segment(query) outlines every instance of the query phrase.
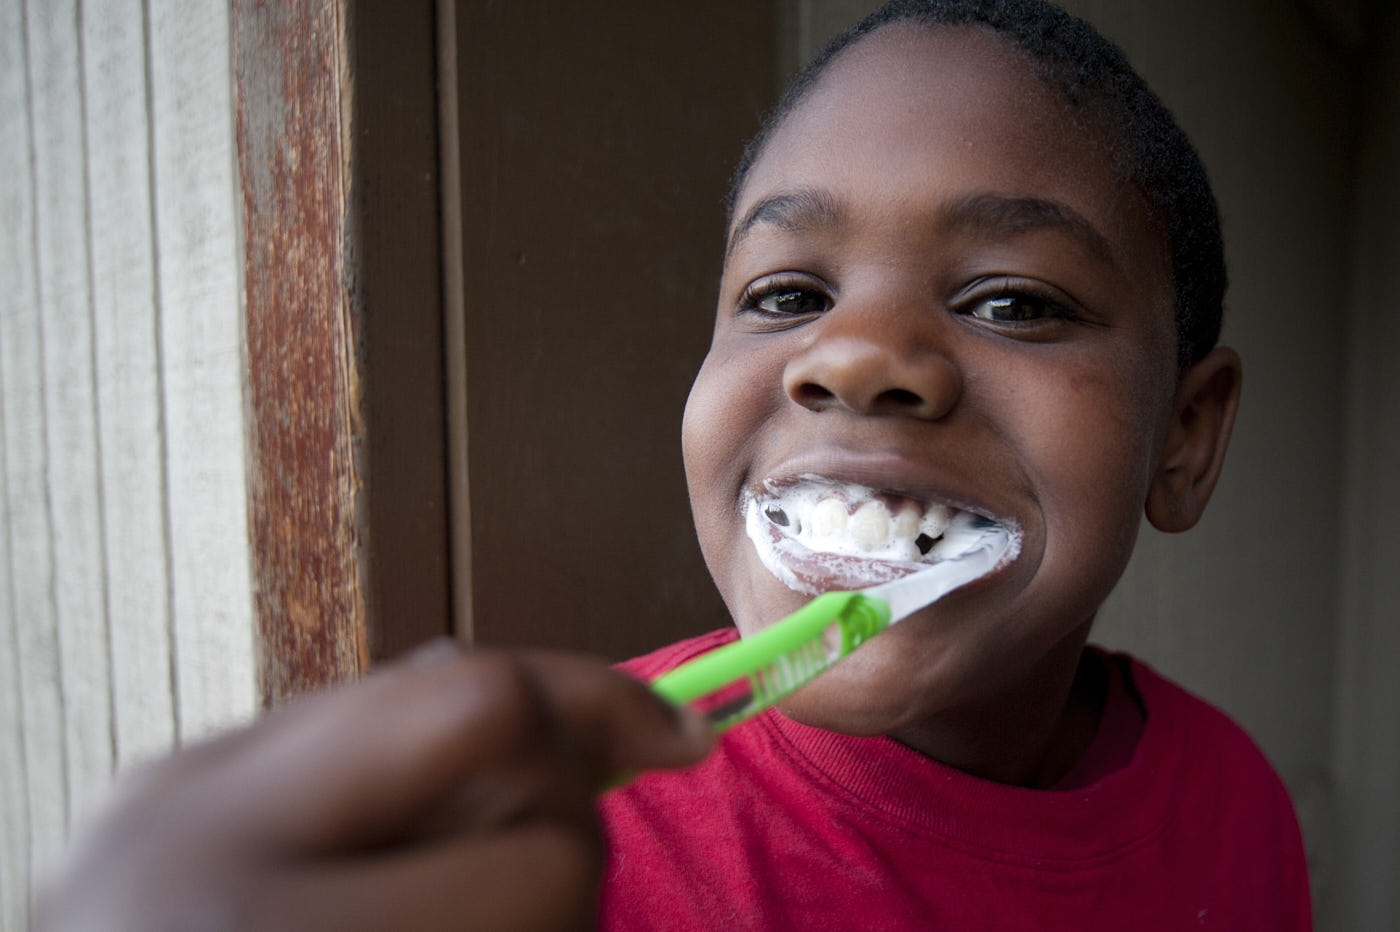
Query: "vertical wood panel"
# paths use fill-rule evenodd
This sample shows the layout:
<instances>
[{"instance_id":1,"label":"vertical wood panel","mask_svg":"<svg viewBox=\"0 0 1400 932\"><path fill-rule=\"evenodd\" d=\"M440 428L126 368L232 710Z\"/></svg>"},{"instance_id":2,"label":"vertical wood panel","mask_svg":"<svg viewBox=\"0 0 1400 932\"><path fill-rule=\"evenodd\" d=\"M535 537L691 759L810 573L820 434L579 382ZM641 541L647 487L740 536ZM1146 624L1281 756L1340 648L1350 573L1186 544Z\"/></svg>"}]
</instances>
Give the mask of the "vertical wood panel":
<instances>
[{"instance_id":1,"label":"vertical wood panel","mask_svg":"<svg viewBox=\"0 0 1400 932\"><path fill-rule=\"evenodd\" d=\"M172 593L180 736L188 739L250 717L256 705L250 569L247 550L242 337L230 88L228 79L229 23L227 7L211 0L153 0L150 7L150 57L160 328L166 438Z\"/></svg>"},{"instance_id":2,"label":"vertical wood panel","mask_svg":"<svg viewBox=\"0 0 1400 932\"><path fill-rule=\"evenodd\" d=\"M8 496L4 479L5 471L4 394L0 391L0 930L19 930L25 928L25 911L29 881L28 858L28 816L25 804L28 795L22 732L24 718L20 692L20 674L16 618L12 610L11 593ZM11 269L0 258L0 282ZM0 233L0 248L10 245ZM0 70L0 87L5 80ZM0 28L5 20L0 12ZM0 104L5 99L0 90Z\"/></svg>"},{"instance_id":3,"label":"vertical wood panel","mask_svg":"<svg viewBox=\"0 0 1400 932\"><path fill-rule=\"evenodd\" d=\"M19 691L19 665L16 622L11 603L12 582L10 573L9 520L8 498L5 483L4 395L0 391L0 930L21 929L25 920L24 909L28 886L28 819L24 804L27 793L22 736L23 713ZM0 275L10 271L0 259ZM0 249L8 244L0 236ZM0 71L0 87L5 79ZM0 26L5 21L0 13Z\"/></svg>"},{"instance_id":4,"label":"vertical wood panel","mask_svg":"<svg viewBox=\"0 0 1400 932\"><path fill-rule=\"evenodd\" d=\"M28 861L46 862L60 851L67 811L67 772L63 741L64 726L53 574L43 403L42 347L35 251L34 166L29 99L27 32L22 4L10 3L0 33L3 38L4 96L0 146L5 146L4 160L18 171L0 172L0 202L4 208L4 288L0 295L0 344L3 348L3 390L6 403L6 487L10 512L11 604L17 635L24 748Z\"/></svg>"},{"instance_id":5,"label":"vertical wood panel","mask_svg":"<svg viewBox=\"0 0 1400 932\"><path fill-rule=\"evenodd\" d=\"M156 752L177 738L176 715L185 712L184 736L197 735L250 717L255 701L245 482L242 328L226 8L217 1L155 2L149 20L140 0L0 0L0 351L0 752L0 910L5 928L25 928L29 885L60 852L68 826L109 779L116 753L123 763ZM181 656L170 657L171 591L180 597ZM180 665L182 696L172 696L171 672ZM147 32L158 39L148 61Z\"/></svg>"},{"instance_id":6,"label":"vertical wood panel","mask_svg":"<svg viewBox=\"0 0 1400 932\"><path fill-rule=\"evenodd\" d=\"M106 785L112 772L112 740L101 515L86 219L84 151L76 3L54 0L29 6L28 36L34 140L36 244L48 489L52 526L54 593L61 670L70 819Z\"/></svg>"},{"instance_id":7,"label":"vertical wood panel","mask_svg":"<svg viewBox=\"0 0 1400 932\"><path fill-rule=\"evenodd\" d=\"M169 582L164 514L165 470L153 247L145 25L140 6L130 0L84 0L82 22L96 382L99 414L109 626L112 657L114 740L118 767L169 748L175 737L175 710L171 685Z\"/></svg>"},{"instance_id":8,"label":"vertical wood panel","mask_svg":"<svg viewBox=\"0 0 1400 932\"><path fill-rule=\"evenodd\" d=\"M31 214L26 89L20 0L0 0L0 217L0 319L0 520L0 557L5 562L0 571L0 679L0 753L4 758L0 773L0 915L4 930L24 929L29 881L30 821L26 727L34 713L25 708L22 691L29 680L22 661L27 652L29 631L21 632L18 620L33 590L21 595L16 588L16 575L30 569L12 540L21 530L20 522L33 507L24 505L26 465L16 445L27 441L33 416L13 393L24 384L12 367L21 360L26 342L20 334L29 327L25 309L33 297Z\"/></svg>"},{"instance_id":9,"label":"vertical wood panel","mask_svg":"<svg viewBox=\"0 0 1400 932\"><path fill-rule=\"evenodd\" d=\"M63 741L64 727L56 616L52 592L51 533L46 481L42 357L36 273L33 163L24 5L16 0L6 0L0 30L0 66L3 72L0 106L0 141L6 170L0 173L0 203L5 221L0 227L0 303L0 375L5 405L5 465L11 581L9 609L16 623L23 760L26 772L27 857L42 863L56 856L64 833L66 814L66 771Z\"/></svg>"},{"instance_id":10,"label":"vertical wood panel","mask_svg":"<svg viewBox=\"0 0 1400 932\"><path fill-rule=\"evenodd\" d=\"M342 0L304 0L275 4L238 0L232 8L238 156L242 186L251 428L251 518L263 701L268 703L322 684L354 677L368 662L356 507L362 484L355 458L360 385L346 292L349 271L343 263L345 179L341 94L346 42Z\"/></svg>"}]
</instances>

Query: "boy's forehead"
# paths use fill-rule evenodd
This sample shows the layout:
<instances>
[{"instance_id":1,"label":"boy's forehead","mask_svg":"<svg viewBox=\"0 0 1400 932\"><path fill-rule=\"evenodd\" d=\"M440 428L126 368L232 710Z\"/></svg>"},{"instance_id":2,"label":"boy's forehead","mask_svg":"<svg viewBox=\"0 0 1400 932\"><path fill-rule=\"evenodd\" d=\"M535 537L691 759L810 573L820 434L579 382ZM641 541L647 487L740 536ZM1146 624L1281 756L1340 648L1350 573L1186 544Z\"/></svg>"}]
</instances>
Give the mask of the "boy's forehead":
<instances>
[{"instance_id":1,"label":"boy's forehead","mask_svg":"<svg viewBox=\"0 0 1400 932\"><path fill-rule=\"evenodd\" d=\"M1165 275L1165 245L1148 223L1146 205L1139 192L1120 176L1100 139L1038 75L1030 57L989 30L979 27L926 28L899 24L879 30L842 53L775 130L750 171L736 202L735 223L741 223L757 202L788 190L821 189L841 204L909 205L925 198L946 215L948 203L984 194L1063 205L1070 216L1081 217L1126 265L1145 265Z\"/></svg>"},{"instance_id":2,"label":"boy's forehead","mask_svg":"<svg viewBox=\"0 0 1400 932\"><path fill-rule=\"evenodd\" d=\"M1033 75L1024 55L986 29L970 27L934 29L891 25L845 49L776 129L750 175L751 182L780 171L822 169L853 183L865 178L873 185L880 179L862 168L879 166L884 171L910 161L910 173L956 171L959 152L982 157L1036 149L1041 160L1070 141L1083 149L1090 142L1066 132L1067 110ZM962 167L986 174L988 185L999 182L995 175L1009 167L1005 158L977 158Z\"/></svg>"},{"instance_id":3,"label":"boy's forehead","mask_svg":"<svg viewBox=\"0 0 1400 932\"><path fill-rule=\"evenodd\" d=\"M1023 55L986 29L966 27L930 29L908 26L887 26L847 48L831 63L776 128L754 168L790 163L797 149L809 149L819 138L829 142L847 137L863 139L873 151L898 152L919 149L932 139L962 127L965 143L974 144L968 130L996 127L1022 137L1048 108L1063 109L1043 85L1032 77Z\"/></svg>"}]
</instances>

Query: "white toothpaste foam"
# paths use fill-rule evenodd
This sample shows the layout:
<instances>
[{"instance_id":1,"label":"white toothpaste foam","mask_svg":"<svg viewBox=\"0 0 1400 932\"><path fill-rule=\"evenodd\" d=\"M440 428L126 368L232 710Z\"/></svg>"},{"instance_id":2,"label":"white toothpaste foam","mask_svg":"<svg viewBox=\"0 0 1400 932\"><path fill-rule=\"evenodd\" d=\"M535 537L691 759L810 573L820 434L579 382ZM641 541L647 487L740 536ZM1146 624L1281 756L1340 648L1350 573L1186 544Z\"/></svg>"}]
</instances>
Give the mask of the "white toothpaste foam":
<instances>
[{"instance_id":1,"label":"white toothpaste foam","mask_svg":"<svg viewBox=\"0 0 1400 932\"><path fill-rule=\"evenodd\" d=\"M979 515L934 504L927 505L884 494L863 486L808 476L799 482L768 486L761 495L749 495L744 503L746 530L763 564L787 587L811 595L832 588L858 588L889 581L919 569L1001 543L1010 535L1011 545L1003 560L1014 559L1018 536Z\"/></svg>"}]
</instances>

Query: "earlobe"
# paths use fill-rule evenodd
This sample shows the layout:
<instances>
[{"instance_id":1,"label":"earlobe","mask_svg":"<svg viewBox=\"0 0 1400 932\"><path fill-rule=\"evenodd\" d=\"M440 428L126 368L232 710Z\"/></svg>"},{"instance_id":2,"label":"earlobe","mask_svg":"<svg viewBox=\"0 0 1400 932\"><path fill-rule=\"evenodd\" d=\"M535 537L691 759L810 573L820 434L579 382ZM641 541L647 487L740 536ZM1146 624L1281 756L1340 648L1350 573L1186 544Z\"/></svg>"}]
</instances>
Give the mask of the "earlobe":
<instances>
[{"instance_id":1,"label":"earlobe","mask_svg":"<svg viewBox=\"0 0 1400 932\"><path fill-rule=\"evenodd\" d=\"M1228 347L1217 347L1183 373L1180 379L1172 417L1146 504L1146 516L1157 529L1168 532L1183 532L1195 525L1202 515L1220 474L1238 406L1243 369L1237 353Z\"/></svg>"}]
</instances>

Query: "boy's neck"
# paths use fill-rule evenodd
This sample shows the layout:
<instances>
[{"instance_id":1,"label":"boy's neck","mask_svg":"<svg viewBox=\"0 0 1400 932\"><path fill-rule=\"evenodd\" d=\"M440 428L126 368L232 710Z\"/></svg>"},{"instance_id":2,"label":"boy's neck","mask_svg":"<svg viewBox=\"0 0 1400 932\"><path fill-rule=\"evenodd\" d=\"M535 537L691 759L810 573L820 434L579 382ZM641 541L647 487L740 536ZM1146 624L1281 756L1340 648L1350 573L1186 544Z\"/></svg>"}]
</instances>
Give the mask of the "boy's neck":
<instances>
[{"instance_id":1,"label":"boy's neck","mask_svg":"<svg viewBox=\"0 0 1400 932\"><path fill-rule=\"evenodd\" d=\"M1107 679L1101 665L1086 661L1084 649L1092 622L1092 618L1053 647L1033 670L1013 687L985 702L943 713L928 722L893 735L898 741L946 765L994 782L1032 788L1050 788L1071 771L1093 741L1104 706Z\"/></svg>"}]
</instances>

